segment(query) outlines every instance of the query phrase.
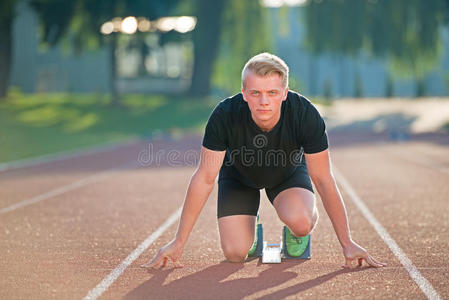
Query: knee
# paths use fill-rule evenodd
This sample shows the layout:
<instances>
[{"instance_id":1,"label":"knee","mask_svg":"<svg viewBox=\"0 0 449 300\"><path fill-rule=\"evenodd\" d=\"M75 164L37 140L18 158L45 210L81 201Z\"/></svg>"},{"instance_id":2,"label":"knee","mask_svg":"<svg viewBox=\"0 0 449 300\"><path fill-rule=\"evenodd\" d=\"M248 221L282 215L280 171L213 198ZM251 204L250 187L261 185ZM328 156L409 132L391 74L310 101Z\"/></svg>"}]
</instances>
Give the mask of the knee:
<instances>
[{"instance_id":1,"label":"knee","mask_svg":"<svg viewBox=\"0 0 449 300\"><path fill-rule=\"evenodd\" d=\"M237 247L230 245L222 245L222 249L225 256L228 261L237 263L239 262L243 262L246 260L249 249L248 247L248 249L241 247Z\"/></svg>"},{"instance_id":2,"label":"knee","mask_svg":"<svg viewBox=\"0 0 449 300\"><path fill-rule=\"evenodd\" d=\"M303 220L303 221L288 226L294 235L298 237L305 236L309 234L312 230L313 226L311 222L307 220L308 221Z\"/></svg>"},{"instance_id":3,"label":"knee","mask_svg":"<svg viewBox=\"0 0 449 300\"><path fill-rule=\"evenodd\" d=\"M283 216L281 219L282 223L283 221L295 236L305 236L309 234L315 226L318 216L311 215L307 214L288 214L287 216Z\"/></svg>"}]
</instances>

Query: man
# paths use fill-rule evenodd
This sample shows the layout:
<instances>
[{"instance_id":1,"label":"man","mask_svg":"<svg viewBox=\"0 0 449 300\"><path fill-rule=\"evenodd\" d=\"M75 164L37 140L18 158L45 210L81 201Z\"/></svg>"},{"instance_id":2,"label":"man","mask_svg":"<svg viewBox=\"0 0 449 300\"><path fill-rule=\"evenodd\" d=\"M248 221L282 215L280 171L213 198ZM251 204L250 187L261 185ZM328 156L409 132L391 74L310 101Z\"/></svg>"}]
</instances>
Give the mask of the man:
<instances>
[{"instance_id":1,"label":"man","mask_svg":"<svg viewBox=\"0 0 449 300\"><path fill-rule=\"evenodd\" d=\"M259 206L259 190L264 188L280 219L287 226L287 249L290 254L299 251L301 240L308 236L316 224L318 217L311 179L320 195L327 213L330 218L346 259L346 267L352 267L355 261L360 266L364 260L371 266L380 267L385 265L374 259L360 246L351 239L345 207L331 171L327 136L324 122L315 107L304 97L288 90L288 66L279 57L266 53L261 53L248 61L242 72L242 88L240 93L219 103L210 116L203 139L200 163L189 184L179 225L175 238L161 249L153 259L142 266L147 267L165 266L169 259L180 268L179 259L189 235L199 215L213 188L216 177L219 172L218 189L218 221L221 244L225 257L232 262L243 262L254 244L255 234L255 221Z\"/></svg>"}]
</instances>

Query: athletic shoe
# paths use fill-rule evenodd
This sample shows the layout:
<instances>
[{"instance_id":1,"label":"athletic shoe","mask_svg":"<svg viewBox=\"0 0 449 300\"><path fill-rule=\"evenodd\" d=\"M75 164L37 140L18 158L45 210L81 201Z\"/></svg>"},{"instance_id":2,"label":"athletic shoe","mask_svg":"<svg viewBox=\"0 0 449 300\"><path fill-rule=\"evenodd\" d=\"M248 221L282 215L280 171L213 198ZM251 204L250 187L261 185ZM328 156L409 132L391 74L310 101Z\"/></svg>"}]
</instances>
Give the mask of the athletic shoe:
<instances>
[{"instance_id":1,"label":"athletic shoe","mask_svg":"<svg viewBox=\"0 0 449 300\"><path fill-rule=\"evenodd\" d=\"M300 257L304 252L306 250L310 240L310 234L306 236L301 237L297 237L293 235L288 227L284 226L285 238L284 242L286 246L287 252L288 255L292 257Z\"/></svg>"},{"instance_id":2,"label":"athletic shoe","mask_svg":"<svg viewBox=\"0 0 449 300\"><path fill-rule=\"evenodd\" d=\"M257 231L259 222L259 215L257 215L257 217L255 227L255 233L254 240L253 244L248 253L248 256L253 256L257 248L258 239L258 235Z\"/></svg>"}]
</instances>

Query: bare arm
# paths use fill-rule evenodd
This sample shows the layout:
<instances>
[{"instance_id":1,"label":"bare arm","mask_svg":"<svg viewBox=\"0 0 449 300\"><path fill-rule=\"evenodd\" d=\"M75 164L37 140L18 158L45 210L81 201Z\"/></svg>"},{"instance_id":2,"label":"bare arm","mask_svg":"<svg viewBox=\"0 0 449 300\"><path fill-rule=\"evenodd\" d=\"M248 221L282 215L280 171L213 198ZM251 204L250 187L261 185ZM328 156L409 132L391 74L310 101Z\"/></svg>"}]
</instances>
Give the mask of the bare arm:
<instances>
[{"instance_id":1,"label":"bare arm","mask_svg":"<svg viewBox=\"0 0 449 300\"><path fill-rule=\"evenodd\" d=\"M317 190L321 197L325 209L330 218L339 241L342 247L348 244L351 239L347 216L343 200L341 196L332 173L331 172L329 152L327 150L313 154L305 154L309 174Z\"/></svg>"},{"instance_id":2,"label":"bare arm","mask_svg":"<svg viewBox=\"0 0 449 300\"><path fill-rule=\"evenodd\" d=\"M161 249L154 258L142 266L145 267L152 267L165 266L168 258L179 267L181 267L178 260L182 254L184 246L196 221L210 194L213 189L216 178L224 159L225 151L213 151L206 148L202 147L200 165L191 178L187 191L179 224L175 238Z\"/></svg>"},{"instance_id":3,"label":"bare arm","mask_svg":"<svg viewBox=\"0 0 449 300\"><path fill-rule=\"evenodd\" d=\"M377 261L368 254L365 250L352 240L349 227L345 206L331 170L331 165L329 151L326 150L321 152L313 154L305 154L309 174L323 202L324 207L332 223L338 239L343 249L346 260L346 267L352 267L353 260L358 260L358 264L361 265L363 258L371 266L379 267L385 265Z\"/></svg>"},{"instance_id":4,"label":"bare arm","mask_svg":"<svg viewBox=\"0 0 449 300\"><path fill-rule=\"evenodd\" d=\"M176 237L182 244L185 244L192 229L214 186L216 176L217 176L223 161L225 153L225 151L218 152L202 147L200 165L193 175L190 182L186 195L182 213L177 232Z\"/></svg>"}]
</instances>

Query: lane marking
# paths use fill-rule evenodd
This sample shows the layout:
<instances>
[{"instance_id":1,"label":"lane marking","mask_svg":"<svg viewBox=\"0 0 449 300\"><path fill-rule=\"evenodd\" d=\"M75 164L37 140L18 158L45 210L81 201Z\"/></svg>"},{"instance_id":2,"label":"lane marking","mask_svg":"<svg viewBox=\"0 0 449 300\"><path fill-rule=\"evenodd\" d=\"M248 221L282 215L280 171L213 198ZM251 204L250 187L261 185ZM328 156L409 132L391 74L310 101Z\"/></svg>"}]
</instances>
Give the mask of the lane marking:
<instances>
[{"instance_id":1,"label":"lane marking","mask_svg":"<svg viewBox=\"0 0 449 300\"><path fill-rule=\"evenodd\" d=\"M2 163L0 163L0 172L39 165L47 163L61 161L72 158L81 157L87 155L111 151L122 147L129 146L135 143L140 140L137 138L131 138L121 142L109 142L98 144L97 145L84 147L72 150L64 151L28 158L13 161Z\"/></svg>"},{"instance_id":2,"label":"lane marking","mask_svg":"<svg viewBox=\"0 0 449 300\"><path fill-rule=\"evenodd\" d=\"M92 175L71 183L54 189L47 192L31 198L0 209L0 215L13 211L20 208L40 202L54 197L90 184L96 182L103 180L113 175L112 171L115 171L131 167L137 166L137 162L133 161L122 165L114 167L98 173Z\"/></svg>"},{"instance_id":3,"label":"lane marking","mask_svg":"<svg viewBox=\"0 0 449 300\"><path fill-rule=\"evenodd\" d=\"M406 255L386 230L377 220L352 187L342 174L333 165L333 171L337 176L339 181L350 197L353 202L387 245L393 253L398 259L407 271L412 279L413 279L428 299L443 299L436 291L430 283L419 271L413 264L412 262Z\"/></svg>"},{"instance_id":4,"label":"lane marking","mask_svg":"<svg viewBox=\"0 0 449 300\"><path fill-rule=\"evenodd\" d=\"M179 219L182 211L182 205L154 232L149 236L130 254L106 277L94 288L88 292L87 296L84 297L83 300L89 300L96 299L104 293L126 269L129 266L160 236L175 222Z\"/></svg>"}]
</instances>

